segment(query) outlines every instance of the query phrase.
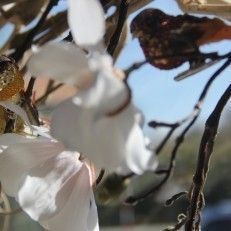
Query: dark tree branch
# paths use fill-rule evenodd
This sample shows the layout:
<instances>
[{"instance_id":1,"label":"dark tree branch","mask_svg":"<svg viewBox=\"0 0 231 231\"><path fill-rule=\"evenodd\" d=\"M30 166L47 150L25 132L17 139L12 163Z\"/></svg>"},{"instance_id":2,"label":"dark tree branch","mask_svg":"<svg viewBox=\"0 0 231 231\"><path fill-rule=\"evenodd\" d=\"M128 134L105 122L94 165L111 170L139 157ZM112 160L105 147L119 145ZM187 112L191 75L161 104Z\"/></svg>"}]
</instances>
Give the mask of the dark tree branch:
<instances>
[{"instance_id":1,"label":"dark tree branch","mask_svg":"<svg viewBox=\"0 0 231 231\"><path fill-rule=\"evenodd\" d=\"M35 77L31 77L30 82L29 80L28 86L25 92L25 94L24 94L26 98L30 98L32 96L33 92L33 88L36 80Z\"/></svg>"},{"instance_id":2,"label":"dark tree branch","mask_svg":"<svg viewBox=\"0 0 231 231\"><path fill-rule=\"evenodd\" d=\"M144 65L148 63L148 61L147 60L143 61L137 62L133 64L125 70L124 69L125 76L125 80L127 80L130 74L134 71L138 69Z\"/></svg>"},{"instance_id":3,"label":"dark tree branch","mask_svg":"<svg viewBox=\"0 0 231 231\"><path fill-rule=\"evenodd\" d=\"M96 186L101 182L103 178L105 173L105 169L101 169L101 170L98 177L97 176L96 182Z\"/></svg>"},{"instance_id":4,"label":"dark tree branch","mask_svg":"<svg viewBox=\"0 0 231 231\"><path fill-rule=\"evenodd\" d=\"M183 192L178 193L173 196L165 202L165 206L171 206L175 201L188 194L188 192L187 191L183 191Z\"/></svg>"},{"instance_id":5,"label":"dark tree branch","mask_svg":"<svg viewBox=\"0 0 231 231\"><path fill-rule=\"evenodd\" d=\"M224 108L231 96L231 85L230 85L223 94L216 106L214 110L209 117L206 122L204 132L201 141L199 150L198 157L197 165L195 174L193 178L192 193L190 200L190 204L187 222L186 221L185 230L190 231L195 230L195 223L197 222L198 216L202 206L200 206L201 202L201 195L203 195L203 189L205 184L208 171L210 158L213 151L214 144L221 115ZM198 223L197 226L198 228Z\"/></svg>"},{"instance_id":6,"label":"dark tree branch","mask_svg":"<svg viewBox=\"0 0 231 231\"><path fill-rule=\"evenodd\" d=\"M53 6L57 5L57 4L59 0L50 0L50 1L42 15L35 27L33 28L27 36L22 45L12 54L12 58L17 62L21 59L24 53L32 44L33 40L40 28L46 20L47 16L53 7Z\"/></svg>"},{"instance_id":7,"label":"dark tree branch","mask_svg":"<svg viewBox=\"0 0 231 231\"><path fill-rule=\"evenodd\" d=\"M171 137L177 127L172 127L164 138L157 147L155 151L156 155L159 155L164 147L165 147L166 144Z\"/></svg>"},{"instance_id":8,"label":"dark tree branch","mask_svg":"<svg viewBox=\"0 0 231 231\"><path fill-rule=\"evenodd\" d=\"M128 8L129 6L129 0L122 0L119 7L119 15L117 25L115 30L110 40L110 42L108 46L107 51L112 57L114 53L120 38L120 36L122 32L123 27L127 17Z\"/></svg>"},{"instance_id":9,"label":"dark tree branch","mask_svg":"<svg viewBox=\"0 0 231 231\"><path fill-rule=\"evenodd\" d=\"M152 121L148 123L149 126L153 128L161 127L165 127L172 128L178 126L178 122L176 123L170 123L164 122Z\"/></svg>"},{"instance_id":10,"label":"dark tree branch","mask_svg":"<svg viewBox=\"0 0 231 231\"><path fill-rule=\"evenodd\" d=\"M33 93L33 88L36 80L35 77L31 77L30 82L29 80L28 86L26 90L26 91L21 93L21 98L22 100L20 105L23 107L26 112L31 123L38 126L40 125L39 119L39 115L37 109L33 104L31 98L31 97Z\"/></svg>"}]
</instances>

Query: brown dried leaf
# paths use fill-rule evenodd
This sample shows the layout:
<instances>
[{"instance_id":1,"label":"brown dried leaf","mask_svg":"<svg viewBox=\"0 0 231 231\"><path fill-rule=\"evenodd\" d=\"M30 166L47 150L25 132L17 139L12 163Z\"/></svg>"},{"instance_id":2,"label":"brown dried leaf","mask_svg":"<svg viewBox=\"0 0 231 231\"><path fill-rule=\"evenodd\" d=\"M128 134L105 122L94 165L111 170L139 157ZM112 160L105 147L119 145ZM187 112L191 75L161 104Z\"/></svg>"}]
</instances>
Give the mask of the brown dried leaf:
<instances>
[{"instance_id":1,"label":"brown dried leaf","mask_svg":"<svg viewBox=\"0 0 231 231\"><path fill-rule=\"evenodd\" d=\"M168 15L157 9L146 9L136 16L131 25L131 31L134 37L138 38L146 58L152 65L161 69L171 69L179 66L186 61L190 61L190 63L197 64L203 63L203 57L199 51L199 46L205 44L219 41L225 39L231 39L231 26L227 25L221 20L217 18L211 19L206 17L200 18L186 14L184 15L174 16Z\"/></svg>"}]
</instances>

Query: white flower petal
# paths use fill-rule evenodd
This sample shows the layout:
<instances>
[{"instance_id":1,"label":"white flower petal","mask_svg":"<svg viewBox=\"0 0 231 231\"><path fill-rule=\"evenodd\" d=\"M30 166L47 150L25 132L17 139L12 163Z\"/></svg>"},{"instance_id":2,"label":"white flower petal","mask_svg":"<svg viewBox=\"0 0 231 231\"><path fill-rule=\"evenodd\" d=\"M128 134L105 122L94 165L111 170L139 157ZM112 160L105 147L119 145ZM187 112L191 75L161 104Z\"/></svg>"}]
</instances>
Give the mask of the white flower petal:
<instances>
[{"instance_id":1,"label":"white flower petal","mask_svg":"<svg viewBox=\"0 0 231 231\"><path fill-rule=\"evenodd\" d=\"M51 231L62 231L66 230L71 231L97 231L98 222L96 218L97 216L97 211L94 207L91 212L91 206L94 206L94 202L92 196L92 190L90 184L90 180L89 171L85 165L83 165L79 172L76 174L75 179L74 187L72 192L62 209L62 210L53 217L49 219L40 222L44 227ZM88 227L88 220L89 216L94 218L91 222L95 221L95 224L91 223L90 227ZM88 230L87 228L93 228ZM93 212L95 214L90 214Z\"/></svg>"},{"instance_id":2,"label":"white flower petal","mask_svg":"<svg viewBox=\"0 0 231 231\"><path fill-rule=\"evenodd\" d=\"M105 22L104 13L101 5L98 0L68 0L69 4L68 19L70 27L71 27L72 33L76 43L80 46L84 47L97 45L102 39L104 35L105 31Z\"/></svg>"},{"instance_id":3,"label":"white flower petal","mask_svg":"<svg viewBox=\"0 0 231 231\"><path fill-rule=\"evenodd\" d=\"M21 117L24 122L28 125L31 126L30 122L29 121L28 117L25 111L19 106L9 101L0 101L0 105L8 109L16 114Z\"/></svg>"},{"instance_id":4,"label":"white flower petal","mask_svg":"<svg viewBox=\"0 0 231 231\"><path fill-rule=\"evenodd\" d=\"M0 180L6 193L11 196L16 196L20 184L28 172L31 168L38 165L42 163L49 158L57 154L63 150L63 146L59 143L51 141L47 139L40 137L34 139L30 139L19 135L13 134L4 134L0 136Z\"/></svg>"},{"instance_id":5,"label":"white flower petal","mask_svg":"<svg viewBox=\"0 0 231 231\"><path fill-rule=\"evenodd\" d=\"M145 139L142 131L138 124L134 124L134 126L129 135L129 138L127 144L127 151L126 160L128 168L132 171L137 174L143 174L144 171L153 170L155 170L158 164L158 163L154 154L153 151L149 150L146 146Z\"/></svg>"},{"instance_id":6,"label":"white flower petal","mask_svg":"<svg viewBox=\"0 0 231 231\"><path fill-rule=\"evenodd\" d=\"M87 109L81 107L73 104L71 100L67 100L54 110L54 113L51 124L51 132L53 136L60 140L69 148L73 150L77 149L84 154L99 167L116 168L121 162L126 154L126 143L130 132L135 122L134 113L134 109L132 105L128 107L118 114L114 116L104 116L95 121L94 112L91 108Z\"/></svg>"},{"instance_id":7,"label":"white flower petal","mask_svg":"<svg viewBox=\"0 0 231 231\"><path fill-rule=\"evenodd\" d=\"M78 84L78 82L83 80L88 72L89 68L88 67L88 63L84 53L74 44L63 42L58 43L50 43L44 46L36 53L32 56L28 63L28 68L31 74L37 77L47 77L59 80L68 83L74 83Z\"/></svg>"},{"instance_id":8,"label":"white flower petal","mask_svg":"<svg viewBox=\"0 0 231 231\"><path fill-rule=\"evenodd\" d=\"M96 78L95 83L91 85L91 87L86 90L79 92L76 97L73 98L73 102L85 108L90 108L95 111L94 117L97 118L106 114L114 111L126 102L129 96L128 90L124 83L116 78L113 72L110 68L103 68L98 74Z\"/></svg>"},{"instance_id":9,"label":"white flower petal","mask_svg":"<svg viewBox=\"0 0 231 231\"><path fill-rule=\"evenodd\" d=\"M53 216L60 211L68 199L74 187L75 182L74 180L76 173L80 170L82 166L82 162L79 161L79 153L73 152L63 151L62 153L49 159L44 163L30 170L20 188L18 193L17 200L24 211L29 214L32 219L37 220L45 220Z\"/></svg>"},{"instance_id":10,"label":"white flower petal","mask_svg":"<svg viewBox=\"0 0 231 231\"><path fill-rule=\"evenodd\" d=\"M87 223L87 231L99 231L98 216L97 209L94 197L93 191L91 189L91 204L90 209L88 214Z\"/></svg>"},{"instance_id":11,"label":"white flower petal","mask_svg":"<svg viewBox=\"0 0 231 231\"><path fill-rule=\"evenodd\" d=\"M38 126L32 125L32 132L34 136L39 136L37 135L44 137L51 139L52 139L51 134L50 136L50 131L48 127Z\"/></svg>"}]
</instances>

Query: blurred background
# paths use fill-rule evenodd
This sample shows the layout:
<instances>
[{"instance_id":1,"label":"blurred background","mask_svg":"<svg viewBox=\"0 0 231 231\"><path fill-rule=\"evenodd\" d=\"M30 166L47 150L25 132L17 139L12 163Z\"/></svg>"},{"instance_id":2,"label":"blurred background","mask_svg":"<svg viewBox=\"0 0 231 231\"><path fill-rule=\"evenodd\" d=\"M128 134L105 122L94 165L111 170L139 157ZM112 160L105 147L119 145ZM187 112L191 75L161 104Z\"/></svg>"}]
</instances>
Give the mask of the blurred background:
<instances>
[{"instance_id":1,"label":"blurred background","mask_svg":"<svg viewBox=\"0 0 231 231\"><path fill-rule=\"evenodd\" d=\"M206 99L200 116L193 128L187 136L178 153L175 172L170 181L157 193L132 206L120 202L132 193L139 192L140 188L147 188L154 184L159 182L160 178L150 172L141 177L136 177L132 181L131 185L120 200L114 201L106 205L99 205L98 209L99 213L99 220L103 231L136 230L142 231L157 230L161 230L176 223L178 214L185 212L188 204L186 199L181 199L175 202L172 206L168 207L164 206L166 200L176 193L187 190L191 184L199 147L200 140L202 135L205 121L215 106L219 98L229 83L231 72L229 67L219 76L212 86ZM145 120L144 131L155 147L168 130L162 129L153 129L147 126L147 123L152 120L164 121L172 123L181 119L188 115L192 110L205 84L209 78L222 63L218 63L212 67L196 75L181 82L175 82L173 79L177 74L187 69L187 64L170 71L162 71L152 67L148 64L131 74L129 78L129 85L132 89L133 101L144 114ZM230 140L231 134L231 125L230 121L231 115L230 107L226 107L225 111L222 116L222 119L212 157L207 182L205 188L206 207L203 211L202 218L202 230L207 231L226 231L231 230L231 183L230 179L231 173L231 144ZM132 40L130 34L123 51L116 62L116 66L123 69L138 61L144 60L143 54L137 40ZM35 231L39 231L43 230L41 226L31 220L22 212L8 217L7 222L9 223L10 231L21 231L26 230ZM160 9L169 14L177 15L182 13L175 0L155 0L144 8L152 7ZM224 41L210 45L203 46L202 50L207 52L214 51L224 54L231 45L230 41ZM174 143L174 136L159 157L160 166L167 166L171 148ZM48 106L55 105L58 100L62 99L65 91L63 87L48 99ZM0 29L0 43L2 43L12 29L10 24ZM54 11L61 11L66 9L66 2L61 0ZM0 225L2 231L5 231L2 216L0 216ZM138 11L130 16L129 21L138 13ZM18 205L12 199L15 209ZM40 95L41 88L36 92ZM69 95L65 93L65 98ZM70 90L67 87L66 92Z\"/></svg>"}]
</instances>

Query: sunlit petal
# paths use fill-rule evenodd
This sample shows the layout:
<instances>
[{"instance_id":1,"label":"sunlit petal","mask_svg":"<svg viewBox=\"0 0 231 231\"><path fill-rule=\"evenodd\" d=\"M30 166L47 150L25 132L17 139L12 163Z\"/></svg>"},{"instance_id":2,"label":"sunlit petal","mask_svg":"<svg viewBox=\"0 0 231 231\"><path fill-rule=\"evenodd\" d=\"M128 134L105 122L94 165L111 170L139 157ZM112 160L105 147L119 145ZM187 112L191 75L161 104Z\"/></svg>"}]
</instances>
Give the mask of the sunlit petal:
<instances>
[{"instance_id":1,"label":"sunlit petal","mask_svg":"<svg viewBox=\"0 0 231 231\"><path fill-rule=\"evenodd\" d=\"M82 231L97 231L97 219L92 219L90 227L94 229L88 229L88 223L87 225L89 214L90 210L92 209L91 206L94 206L94 201L92 201L92 190L90 184L90 179L89 172L86 166L84 164L80 171L76 174L75 179L75 185L71 194L66 202L63 207L61 211L51 218L40 222L44 227L52 231L64 231L62 230L75 231L77 230ZM97 210L93 208L94 217L98 216L97 215Z\"/></svg>"},{"instance_id":2,"label":"sunlit petal","mask_svg":"<svg viewBox=\"0 0 231 231\"><path fill-rule=\"evenodd\" d=\"M51 134L50 136L50 131L48 127L38 126L32 125L32 132L34 136L40 136L45 137L51 139L52 139Z\"/></svg>"},{"instance_id":3,"label":"sunlit petal","mask_svg":"<svg viewBox=\"0 0 231 231\"><path fill-rule=\"evenodd\" d=\"M73 152L64 151L58 155L51 158L41 165L34 168L29 171L19 190L17 198L18 201L23 210L29 214L34 220L39 220L48 219L60 210L64 205L72 192L74 185L75 181L73 179L76 174L82 167L82 162L79 161L79 153Z\"/></svg>"},{"instance_id":4,"label":"sunlit petal","mask_svg":"<svg viewBox=\"0 0 231 231\"><path fill-rule=\"evenodd\" d=\"M85 46L83 47L97 45L102 39L104 35L105 31L105 22L104 13L101 5L98 0L69 0L69 6L68 17L70 28L71 26L72 33L76 43L80 46Z\"/></svg>"},{"instance_id":5,"label":"sunlit petal","mask_svg":"<svg viewBox=\"0 0 231 231\"><path fill-rule=\"evenodd\" d=\"M142 174L145 172L143 171L151 170L155 170L158 164L154 153L146 147L147 145L142 131L138 124L134 124L134 126L131 131L129 135L129 138L126 145L127 149L127 153L126 158L127 165L130 170L137 174Z\"/></svg>"},{"instance_id":6,"label":"sunlit petal","mask_svg":"<svg viewBox=\"0 0 231 231\"><path fill-rule=\"evenodd\" d=\"M0 136L0 180L4 189L8 195L12 196L16 196L20 184L23 180L30 169L42 163L46 160L57 154L63 150L63 145L54 141L51 141L45 138L39 137L35 139L30 139L19 135L13 134L4 134Z\"/></svg>"},{"instance_id":7,"label":"sunlit petal","mask_svg":"<svg viewBox=\"0 0 231 231\"><path fill-rule=\"evenodd\" d=\"M73 98L73 102L78 105L84 108L89 108L94 109L95 113L94 117L96 118L117 110L122 105L128 100L129 95L128 90L125 84L121 81L117 79L111 67L101 67L97 74L95 81L87 90L81 91L77 94L77 96Z\"/></svg>"},{"instance_id":8,"label":"sunlit petal","mask_svg":"<svg viewBox=\"0 0 231 231\"><path fill-rule=\"evenodd\" d=\"M88 231L99 231L98 216L97 209L94 197L93 191L91 189L91 204L90 209L88 214L87 223Z\"/></svg>"},{"instance_id":9,"label":"sunlit petal","mask_svg":"<svg viewBox=\"0 0 231 231\"><path fill-rule=\"evenodd\" d=\"M129 137L130 132L135 122L133 105L128 107L118 114L114 116L103 116L95 120L94 115L94 110L91 108L86 109L74 104L71 100L67 100L58 107L54 112L51 124L51 132L54 137L60 140L69 148L78 150L84 154L99 167L116 168L118 164L120 164L126 154L126 143Z\"/></svg>"},{"instance_id":10,"label":"sunlit petal","mask_svg":"<svg viewBox=\"0 0 231 231\"><path fill-rule=\"evenodd\" d=\"M85 76L88 72L88 63L84 53L75 45L70 43L61 42L59 43L50 43L46 45L39 49L39 51L34 54L31 58L28 63L28 68L30 72L33 76L40 77L46 77L56 79L68 83L74 83L78 84L79 80L81 82Z\"/></svg>"}]
</instances>

